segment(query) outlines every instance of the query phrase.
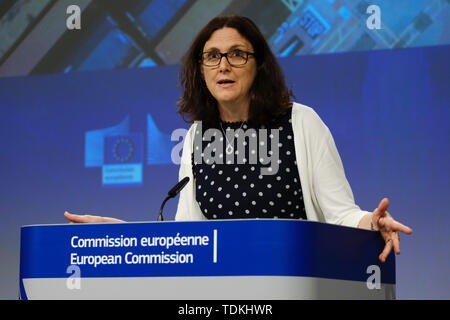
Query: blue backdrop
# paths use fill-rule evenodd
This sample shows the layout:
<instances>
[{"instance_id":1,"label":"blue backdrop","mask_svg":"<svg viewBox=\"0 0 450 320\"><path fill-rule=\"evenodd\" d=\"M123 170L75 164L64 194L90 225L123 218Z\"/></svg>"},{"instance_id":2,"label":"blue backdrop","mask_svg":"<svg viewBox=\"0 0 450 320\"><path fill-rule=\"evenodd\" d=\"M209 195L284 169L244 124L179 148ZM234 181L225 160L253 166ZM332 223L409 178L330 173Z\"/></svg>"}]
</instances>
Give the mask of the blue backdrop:
<instances>
[{"instance_id":1,"label":"blue backdrop","mask_svg":"<svg viewBox=\"0 0 450 320\"><path fill-rule=\"evenodd\" d=\"M0 78L0 134L1 140L0 163L2 183L0 198L0 261L0 297L17 298L19 263L19 233L21 225L56 223L65 223L63 211L111 216L130 221L155 220L162 200L178 178L178 166L171 161L170 153L181 142L169 140L175 129L188 128L176 112L176 102L181 93L177 85L178 66L143 69L85 72L30 77ZM448 168L450 161L449 123L450 117L449 67L450 46L291 57L280 60L288 82L296 94L296 101L313 107L328 126L333 134L357 202L363 209L372 211L384 196L391 200L389 211L396 219L412 227L414 235L402 237L402 252L397 261L397 297L401 299L416 298L450 298L449 214L450 172ZM174 219L177 199L167 203L165 210L166 219Z\"/></svg>"}]
</instances>

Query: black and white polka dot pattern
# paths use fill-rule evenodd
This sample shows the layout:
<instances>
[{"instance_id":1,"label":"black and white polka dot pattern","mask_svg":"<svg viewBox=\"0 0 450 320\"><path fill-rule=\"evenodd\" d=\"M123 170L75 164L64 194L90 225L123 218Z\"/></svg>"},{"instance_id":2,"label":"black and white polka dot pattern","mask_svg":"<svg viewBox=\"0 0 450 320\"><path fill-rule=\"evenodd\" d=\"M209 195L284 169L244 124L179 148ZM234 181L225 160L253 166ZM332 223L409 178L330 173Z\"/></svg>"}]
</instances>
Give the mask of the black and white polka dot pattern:
<instances>
[{"instance_id":1,"label":"black and white polka dot pattern","mask_svg":"<svg viewBox=\"0 0 450 320\"><path fill-rule=\"evenodd\" d=\"M291 108L284 115L273 121L266 127L268 136L272 129L278 129L279 137L278 150L278 171L274 174L261 175L261 168L268 168L272 165L266 160L260 157L259 148L264 146L264 139L260 139L260 129L248 123L243 124L242 130L255 129L259 144L254 150L250 145L249 141L244 142L245 148L245 155L240 155L240 159L248 160L238 164L238 151L237 145L234 152L235 160L232 164L227 164L225 160L225 150L228 144L223 138L223 150L216 150L224 159L223 164L215 163L208 161L195 162L192 154L194 178L195 176L196 199L204 215L209 219L275 218L294 219L306 219L306 215L295 153L291 116ZM228 123L223 123L224 131L228 128L236 130L240 128L242 123ZM273 155L274 150L270 149L271 141L267 140L267 155ZM250 163L250 154L257 155L257 163ZM209 143L202 141L201 146L203 150ZM196 141L202 137L200 132L196 132Z\"/></svg>"}]
</instances>

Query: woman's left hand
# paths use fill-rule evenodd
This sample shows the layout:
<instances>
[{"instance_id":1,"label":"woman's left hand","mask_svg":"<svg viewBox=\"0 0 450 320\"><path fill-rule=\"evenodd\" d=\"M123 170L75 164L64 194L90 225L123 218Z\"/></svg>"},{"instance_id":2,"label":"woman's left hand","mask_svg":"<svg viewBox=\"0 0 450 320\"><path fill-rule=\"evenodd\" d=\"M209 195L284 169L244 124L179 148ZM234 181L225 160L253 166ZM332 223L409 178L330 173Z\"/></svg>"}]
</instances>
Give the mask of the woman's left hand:
<instances>
[{"instance_id":1,"label":"woman's left hand","mask_svg":"<svg viewBox=\"0 0 450 320\"><path fill-rule=\"evenodd\" d=\"M372 216L371 226L373 230L380 232L382 236L385 241L385 246L382 252L379 256L380 262L385 262L385 261L393 248L396 254L400 254L400 236L399 232L402 232L406 234L410 234L413 232L412 229L400 223L393 219L391 215L386 211L389 205L389 200L385 197L379 204L377 208L373 211Z\"/></svg>"}]
</instances>

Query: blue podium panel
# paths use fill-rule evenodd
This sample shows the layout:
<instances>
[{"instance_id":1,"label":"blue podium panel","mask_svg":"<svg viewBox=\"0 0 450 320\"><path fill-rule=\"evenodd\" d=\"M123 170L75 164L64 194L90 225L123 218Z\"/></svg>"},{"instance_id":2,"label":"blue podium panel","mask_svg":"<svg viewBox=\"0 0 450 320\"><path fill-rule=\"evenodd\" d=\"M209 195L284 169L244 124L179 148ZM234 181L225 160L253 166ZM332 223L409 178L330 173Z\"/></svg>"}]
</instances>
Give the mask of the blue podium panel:
<instances>
[{"instance_id":1,"label":"blue podium panel","mask_svg":"<svg viewBox=\"0 0 450 320\"><path fill-rule=\"evenodd\" d=\"M309 221L256 219L258 220L235 220L184 222L155 222L100 224L80 224L25 226L21 231L20 290L22 299L395 299L395 258L392 253L384 264L378 261L378 256L385 244L378 233L369 231Z\"/></svg>"}]
</instances>

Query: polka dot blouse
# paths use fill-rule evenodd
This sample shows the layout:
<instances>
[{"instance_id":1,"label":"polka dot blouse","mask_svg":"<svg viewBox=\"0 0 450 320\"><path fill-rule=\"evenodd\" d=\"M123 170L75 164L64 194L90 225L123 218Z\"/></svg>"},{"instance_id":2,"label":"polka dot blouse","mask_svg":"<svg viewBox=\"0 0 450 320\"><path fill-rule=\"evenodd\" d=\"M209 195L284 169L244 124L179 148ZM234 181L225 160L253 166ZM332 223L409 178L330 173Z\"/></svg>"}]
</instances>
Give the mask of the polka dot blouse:
<instances>
[{"instance_id":1,"label":"polka dot blouse","mask_svg":"<svg viewBox=\"0 0 450 320\"><path fill-rule=\"evenodd\" d=\"M222 122L220 127L209 131L204 129L196 130L194 142L194 151L192 155L193 173L195 179L196 199L205 217L209 219L281 218L288 219L306 219L305 209L295 153L293 133L291 121L292 108L266 126L254 126L250 123L244 122Z\"/></svg>"}]
</instances>

